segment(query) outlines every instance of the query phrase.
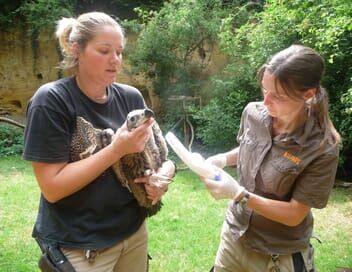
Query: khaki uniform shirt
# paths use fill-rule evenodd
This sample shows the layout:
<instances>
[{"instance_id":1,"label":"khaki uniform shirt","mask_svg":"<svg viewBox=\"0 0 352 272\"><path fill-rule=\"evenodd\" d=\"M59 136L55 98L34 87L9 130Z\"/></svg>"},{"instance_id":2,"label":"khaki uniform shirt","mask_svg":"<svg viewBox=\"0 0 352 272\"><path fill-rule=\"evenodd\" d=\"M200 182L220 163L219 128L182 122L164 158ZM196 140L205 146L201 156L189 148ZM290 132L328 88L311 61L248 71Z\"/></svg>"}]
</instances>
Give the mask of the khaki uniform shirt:
<instances>
[{"instance_id":1,"label":"khaki uniform shirt","mask_svg":"<svg viewBox=\"0 0 352 272\"><path fill-rule=\"evenodd\" d=\"M334 146L326 142L321 145L323 133L314 116L309 116L303 125L290 134L282 134L272 137L271 132L271 118L262 102L254 102L247 105L242 115L240 128L237 139L240 145L237 166L241 184L249 191L266 198L289 202L292 198L301 203L314 208L322 208L326 206L335 178L338 160L338 146ZM241 236L246 246L254 250L267 254L291 254L302 250L308 246L313 228L313 217L311 211L299 225L292 227L270 220L239 204L231 202L227 211L226 218L235 240Z\"/></svg>"}]
</instances>

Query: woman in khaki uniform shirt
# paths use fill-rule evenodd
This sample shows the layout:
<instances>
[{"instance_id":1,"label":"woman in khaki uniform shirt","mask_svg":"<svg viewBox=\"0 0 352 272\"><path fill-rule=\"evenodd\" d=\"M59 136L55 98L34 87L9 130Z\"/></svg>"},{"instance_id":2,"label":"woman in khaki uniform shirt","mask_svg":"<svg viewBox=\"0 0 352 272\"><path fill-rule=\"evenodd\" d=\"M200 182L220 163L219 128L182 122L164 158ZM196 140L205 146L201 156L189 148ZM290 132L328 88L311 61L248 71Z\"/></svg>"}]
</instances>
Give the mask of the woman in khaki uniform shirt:
<instances>
[{"instance_id":1,"label":"woman in khaki uniform shirt","mask_svg":"<svg viewBox=\"0 0 352 272\"><path fill-rule=\"evenodd\" d=\"M309 243L313 230L313 217L310 208L325 208L334 182L338 161L338 145L340 138L329 117L327 94L320 84L324 71L324 61L320 55L310 48L298 45L293 45L276 54L269 62L261 67L258 73L258 79L264 98L262 102L249 103L243 111L238 138L239 146L229 152L218 154L207 159L210 163L221 168L230 165L236 165L238 170L239 183L227 174L220 182L202 178L208 190L215 199L229 198L233 200L229 205L222 230L220 243L215 262L214 271L262 272L267 271L314 271L314 258L313 249Z\"/></svg>"}]
</instances>

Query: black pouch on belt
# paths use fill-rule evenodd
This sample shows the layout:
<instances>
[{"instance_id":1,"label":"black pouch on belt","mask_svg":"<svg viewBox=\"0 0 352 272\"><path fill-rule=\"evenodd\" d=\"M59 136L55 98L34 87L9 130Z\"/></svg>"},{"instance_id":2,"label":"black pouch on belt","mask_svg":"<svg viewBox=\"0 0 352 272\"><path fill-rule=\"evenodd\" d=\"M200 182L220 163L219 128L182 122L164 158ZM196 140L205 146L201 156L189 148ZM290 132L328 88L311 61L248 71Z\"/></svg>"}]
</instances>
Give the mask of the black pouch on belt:
<instances>
[{"instance_id":1,"label":"black pouch on belt","mask_svg":"<svg viewBox=\"0 0 352 272\"><path fill-rule=\"evenodd\" d=\"M63 253L58 245L53 244L49 244L44 241L40 239L36 238L36 240L41 249L42 253L43 253L39 260L38 265L42 272L76 272L74 268Z\"/></svg>"}]
</instances>

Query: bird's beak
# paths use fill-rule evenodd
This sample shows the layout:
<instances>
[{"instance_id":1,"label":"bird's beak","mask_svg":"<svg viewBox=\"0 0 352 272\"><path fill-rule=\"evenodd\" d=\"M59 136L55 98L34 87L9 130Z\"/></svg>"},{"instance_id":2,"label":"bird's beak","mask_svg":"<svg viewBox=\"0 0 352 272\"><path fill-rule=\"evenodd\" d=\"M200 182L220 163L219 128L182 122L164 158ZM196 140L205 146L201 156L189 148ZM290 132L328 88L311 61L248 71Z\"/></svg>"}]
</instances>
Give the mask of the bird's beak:
<instances>
[{"instance_id":1,"label":"bird's beak","mask_svg":"<svg viewBox=\"0 0 352 272\"><path fill-rule=\"evenodd\" d=\"M144 112L146 118L154 117L155 116L153 111L149 109L145 109Z\"/></svg>"}]
</instances>

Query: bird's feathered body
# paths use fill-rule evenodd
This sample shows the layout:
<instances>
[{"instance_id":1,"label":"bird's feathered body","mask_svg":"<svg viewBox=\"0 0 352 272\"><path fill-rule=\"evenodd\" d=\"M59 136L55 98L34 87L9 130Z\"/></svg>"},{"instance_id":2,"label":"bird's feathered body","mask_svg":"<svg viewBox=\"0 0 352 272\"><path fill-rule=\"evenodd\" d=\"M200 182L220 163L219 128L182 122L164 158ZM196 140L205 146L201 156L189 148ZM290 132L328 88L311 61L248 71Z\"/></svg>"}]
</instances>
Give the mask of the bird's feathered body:
<instances>
[{"instance_id":1,"label":"bird's feathered body","mask_svg":"<svg viewBox=\"0 0 352 272\"><path fill-rule=\"evenodd\" d=\"M167 146L159 126L155 121L151 129L151 134L143 152L138 153L128 154L112 165L112 169L123 186L127 187L134 196L140 206L145 207L149 216L154 214L160 210L162 204L160 200L153 206L152 201L148 198L143 184L134 183L134 179L145 175L146 170L156 170L161 167L163 162L167 160L168 152ZM96 128L82 117L77 117L76 128L71 143L71 160L74 161L85 158L96 152L110 143L114 136L114 132L110 129L101 130ZM130 112L127 118L127 127L131 129L146 121L150 116L149 112L145 115L145 111L151 111L142 109Z\"/></svg>"}]
</instances>

